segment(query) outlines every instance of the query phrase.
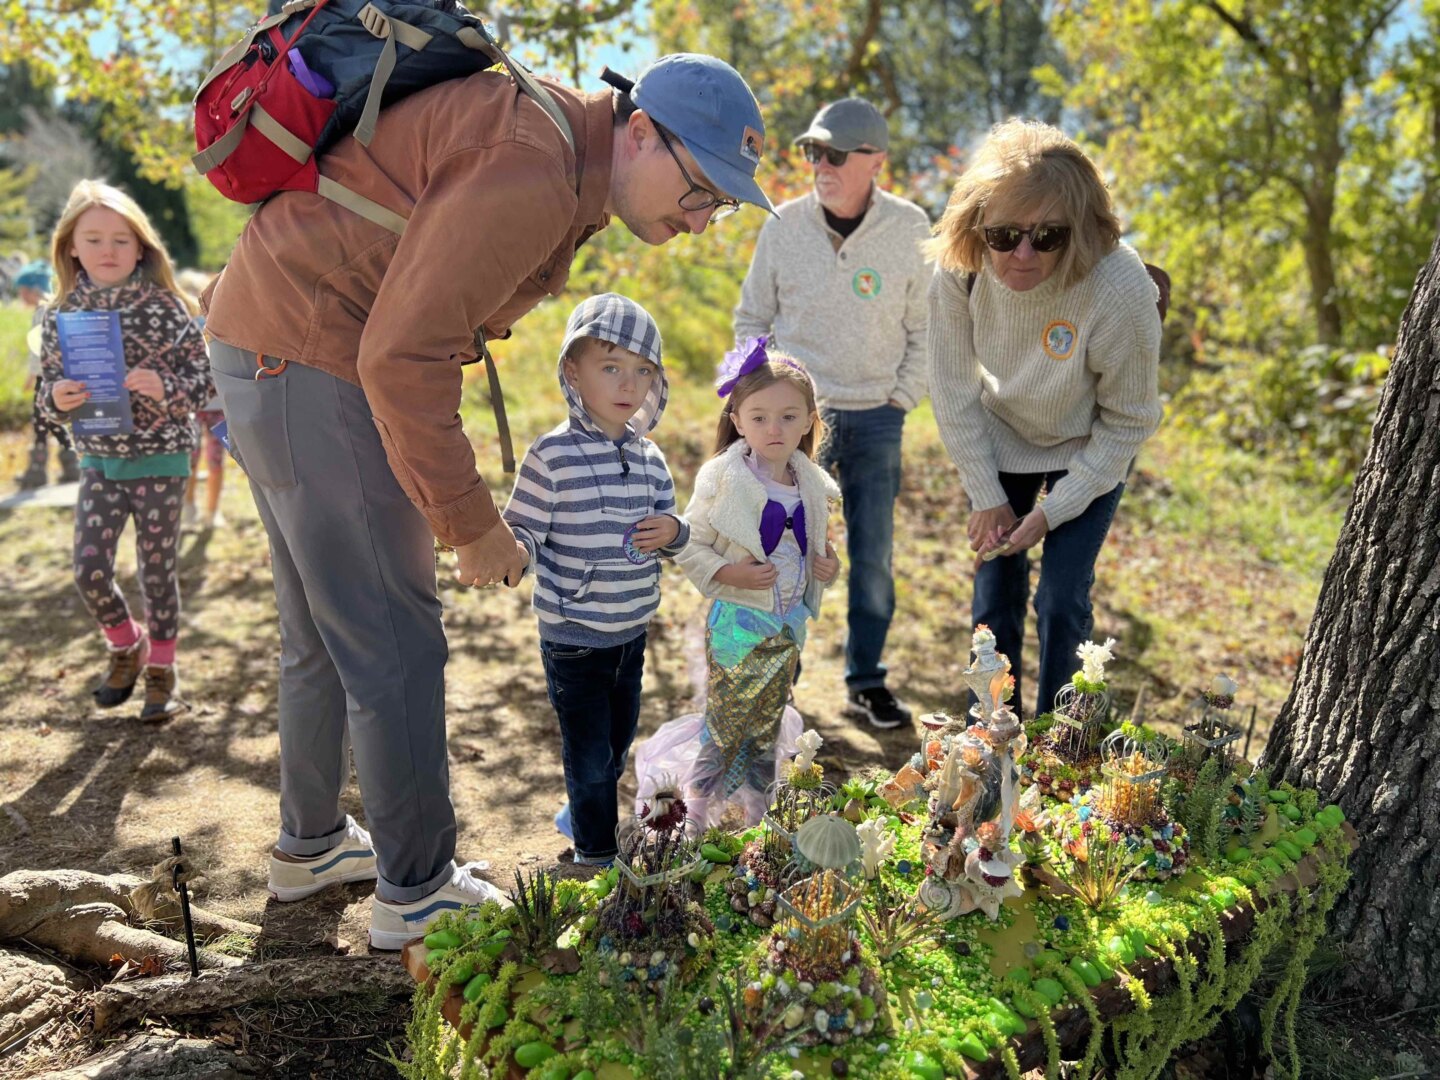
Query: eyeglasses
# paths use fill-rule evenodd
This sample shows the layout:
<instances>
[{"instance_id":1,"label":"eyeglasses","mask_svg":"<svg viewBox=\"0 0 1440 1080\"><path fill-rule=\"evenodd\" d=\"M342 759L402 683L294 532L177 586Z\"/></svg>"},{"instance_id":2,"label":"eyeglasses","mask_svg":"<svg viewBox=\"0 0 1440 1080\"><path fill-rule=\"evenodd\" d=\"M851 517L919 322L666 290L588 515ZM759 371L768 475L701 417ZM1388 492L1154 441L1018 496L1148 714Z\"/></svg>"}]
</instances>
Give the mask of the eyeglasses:
<instances>
[{"instance_id":1,"label":"eyeglasses","mask_svg":"<svg viewBox=\"0 0 1440 1080\"><path fill-rule=\"evenodd\" d=\"M674 160L689 188L678 200L681 209L689 212L715 208L709 219L711 224L731 215L740 209L741 203L737 200L717 194L696 182L690 175L676 152L666 132L659 124L655 122L654 127L662 142Z\"/></svg>"},{"instance_id":2,"label":"eyeglasses","mask_svg":"<svg viewBox=\"0 0 1440 1080\"><path fill-rule=\"evenodd\" d=\"M882 153L882 150L861 148L848 151L839 150L833 147L813 142L808 142L803 147L803 152L807 161L812 164L817 164L823 159L836 168L843 166L851 153L870 155Z\"/></svg>"},{"instance_id":3,"label":"eyeglasses","mask_svg":"<svg viewBox=\"0 0 1440 1080\"><path fill-rule=\"evenodd\" d=\"M1037 253L1048 253L1058 251L1067 245L1072 231L1069 226L1040 224L1026 230L1012 225L984 227L982 231L987 247L1000 252L1011 252L1017 248L1023 238L1028 236L1032 247Z\"/></svg>"}]
</instances>

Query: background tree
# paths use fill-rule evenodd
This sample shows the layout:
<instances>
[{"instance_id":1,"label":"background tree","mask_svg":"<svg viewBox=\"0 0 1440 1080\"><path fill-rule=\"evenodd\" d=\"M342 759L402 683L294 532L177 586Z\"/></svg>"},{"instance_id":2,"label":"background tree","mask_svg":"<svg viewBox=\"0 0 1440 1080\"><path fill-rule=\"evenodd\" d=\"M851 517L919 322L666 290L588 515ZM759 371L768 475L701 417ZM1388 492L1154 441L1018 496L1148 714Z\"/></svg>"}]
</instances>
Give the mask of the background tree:
<instances>
[{"instance_id":1,"label":"background tree","mask_svg":"<svg viewBox=\"0 0 1440 1080\"><path fill-rule=\"evenodd\" d=\"M1435 34L1440 8L1433 0L1314 0L1302 4L1281 0L1167 0L1126 0L1120 4L1066 4L1053 26L1078 77L1069 84L1057 71L1044 76L1105 151L1104 158L1138 235L1163 254L1202 328L1267 346L1279 340L1370 346L1387 340L1433 231L1440 131L1434 78ZM1303 312L1286 306L1300 281L1306 283Z\"/></svg>"},{"instance_id":2,"label":"background tree","mask_svg":"<svg viewBox=\"0 0 1440 1080\"><path fill-rule=\"evenodd\" d=\"M1333 914L1333 929L1349 945L1344 979L1367 999L1397 999L1405 1009L1440 999L1440 808L1440 410L1435 391L1440 382L1440 243L1438 239L1416 283L1401 329L1396 357L1381 401L1373 441L1356 481L1354 498L1325 577L1292 692L1270 734L1264 760L1278 778L1313 787L1340 804L1362 837L1352 860L1353 882Z\"/></svg>"}]
</instances>

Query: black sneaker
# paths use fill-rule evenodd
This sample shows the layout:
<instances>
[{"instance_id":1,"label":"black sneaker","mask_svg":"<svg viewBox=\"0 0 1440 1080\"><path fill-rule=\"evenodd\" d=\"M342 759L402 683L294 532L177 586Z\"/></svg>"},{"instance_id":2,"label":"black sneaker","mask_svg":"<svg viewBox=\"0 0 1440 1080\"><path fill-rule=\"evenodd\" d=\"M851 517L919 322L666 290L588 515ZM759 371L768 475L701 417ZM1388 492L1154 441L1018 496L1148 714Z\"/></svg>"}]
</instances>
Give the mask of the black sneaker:
<instances>
[{"instance_id":1,"label":"black sneaker","mask_svg":"<svg viewBox=\"0 0 1440 1080\"><path fill-rule=\"evenodd\" d=\"M849 693L845 713L851 717L867 719L872 726L882 729L892 729L911 722L911 712L898 701L888 688L880 686Z\"/></svg>"}]
</instances>

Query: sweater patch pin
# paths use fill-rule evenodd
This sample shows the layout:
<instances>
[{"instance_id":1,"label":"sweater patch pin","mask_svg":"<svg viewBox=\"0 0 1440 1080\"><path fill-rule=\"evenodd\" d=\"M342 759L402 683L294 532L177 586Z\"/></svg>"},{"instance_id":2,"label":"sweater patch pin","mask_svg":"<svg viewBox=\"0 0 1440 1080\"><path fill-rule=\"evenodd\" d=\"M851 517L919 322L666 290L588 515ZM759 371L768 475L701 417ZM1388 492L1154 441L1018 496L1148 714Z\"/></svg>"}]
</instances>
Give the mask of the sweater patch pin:
<instances>
[{"instance_id":1,"label":"sweater patch pin","mask_svg":"<svg viewBox=\"0 0 1440 1080\"><path fill-rule=\"evenodd\" d=\"M1077 338L1077 331L1072 323L1062 320L1052 321L1045 329L1042 338L1042 348L1052 359L1064 361L1070 358L1073 353Z\"/></svg>"},{"instance_id":2,"label":"sweater patch pin","mask_svg":"<svg viewBox=\"0 0 1440 1080\"><path fill-rule=\"evenodd\" d=\"M882 282L880 274L872 268L862 268L857 270L852 279L852 288L856 295L862 299L867 300L877 298L882 288Z\"/></svg>"}]
</instances>

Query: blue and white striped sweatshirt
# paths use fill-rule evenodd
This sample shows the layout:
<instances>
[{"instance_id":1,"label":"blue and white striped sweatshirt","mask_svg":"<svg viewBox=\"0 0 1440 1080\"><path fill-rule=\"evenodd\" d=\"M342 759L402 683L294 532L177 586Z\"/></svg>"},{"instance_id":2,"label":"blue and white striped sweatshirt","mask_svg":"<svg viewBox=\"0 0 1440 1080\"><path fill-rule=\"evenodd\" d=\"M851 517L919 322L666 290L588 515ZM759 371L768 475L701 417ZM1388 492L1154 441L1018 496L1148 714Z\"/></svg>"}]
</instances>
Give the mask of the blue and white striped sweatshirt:
<instances>
[{"instance_id":1,"label":"blue and white striped sweatshirt","mask_svg":"<svg viewBox=\"0 0 1440 1080\"><path fill-rule=\"evenodd\" d=\"M647 436L659 422L669 395L663 364L646 400L629 423L626 439L611 441L587 416L577 392L565 379L561 364L558 377L571 410L567 420L535 441L526 452L503 516L528 551L535 580L532 602L542 639L572 646L609 647L622 644L640 635L658 607L660 572L658 557L635 565L626 556L622 541L627 527L652 514L668 514L678 519L681 529L674 544L660 552L673 557L688 542L689 526L678 515L673 483L663 453Z\"/></svg>"}]
</instances>

